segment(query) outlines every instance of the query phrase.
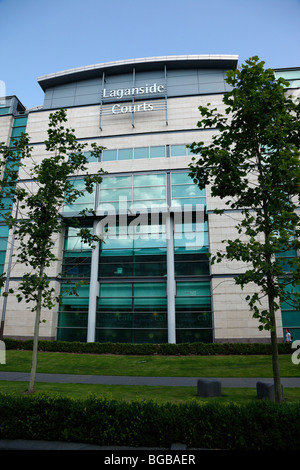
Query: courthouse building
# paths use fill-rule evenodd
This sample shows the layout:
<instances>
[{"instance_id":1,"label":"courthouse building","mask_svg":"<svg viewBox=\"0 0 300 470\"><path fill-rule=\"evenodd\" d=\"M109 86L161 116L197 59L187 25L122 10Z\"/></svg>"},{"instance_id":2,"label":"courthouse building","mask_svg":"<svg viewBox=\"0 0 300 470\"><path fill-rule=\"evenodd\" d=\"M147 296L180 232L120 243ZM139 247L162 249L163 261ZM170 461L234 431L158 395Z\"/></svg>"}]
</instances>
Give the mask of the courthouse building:
<instances>
[{"instance_id":1,"label":"courthouse building","mask_svg":"<svg viewBox=\"0 0 300 470\"><path fill-rule=\"evenodd\" d=\"M269 333L258 330L258 321L253 318L245 298L253 286L241 291L234 281L234 276L246 268L239 263L222 262L211 266L206 254L223 248L222 240L235 236L234 226L239 215L226 210L222 216L214 214L214 208L223 208L223 202L210 196L210 188L200 191L187 174L191 156L187 145L195 141L210 142L216 129L199 129L196 124L200 118L198 107L210 103L223 112L222 97L229 89L225 81L226 72L237 67L239 57L232 55L193 55L136 59L94 65L51 74L38 78L38 82L44 92L44 103L34 109L26 109L16 96L2 97L0 103L0 141L12 145L11 139L26 131L30 137L33 160L37 162L46 157L44 141L47 137L49 113L61 108L67 108L68 127L73 128L79 141L87 144L89 174L95 173L101 168L106 172L100 185L95 185L93 193L84 195L72 205L63 207L61 213L64 218L74 217L84 208L93 210L95 214L81 219L81 225L104 235L103 241L93 250L80 241L77 229L70 227L56 240L55 251L57 259L49 273L57 292L62 294L62 302L50 311L43 310L40 338L76 341L149 343L184 342L263 342L269 340ZM18 303L15 295L0 300L4 325L4 337L33 338L34 314L26 303ZM6 287L16 287L25 270L13 260L18 245L3 222L0 226L1 271L9 274ZM277 316L279 340L283 337L285 327L292 330L294 339L300 336L299 313L284 304ZM300 68L275 71L289 80L291 89L300 88ZM89 151L92 142L105 147L98 162L92 158ZM78 289L77 296L70 295L68 287L79 280L86 281ZM30 186L27 171L20 169L19 180ZM78 187L83 184L83 175L77 174L72 178Z\"/></svg>"}]
</instances>

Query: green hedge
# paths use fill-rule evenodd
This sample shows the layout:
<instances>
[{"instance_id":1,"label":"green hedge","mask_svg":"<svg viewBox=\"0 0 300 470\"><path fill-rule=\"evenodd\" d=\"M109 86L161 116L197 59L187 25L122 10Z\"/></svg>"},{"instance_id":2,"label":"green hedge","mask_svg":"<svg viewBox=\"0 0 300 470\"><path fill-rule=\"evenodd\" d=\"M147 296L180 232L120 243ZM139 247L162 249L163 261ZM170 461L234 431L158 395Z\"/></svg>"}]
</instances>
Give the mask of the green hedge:
<instances>
[{"instance_id":1,"label":"green hedge","mask_svg":"<svg viewBox=\"0 0 300 470\"><path fill-rule=\"evenodd\" d=\"M78 442L104 446L150 447L169 448L173 442L181 442L189 448L240 450L298 450L300 446L300 404L278 404L263 400L246 405L208 403L203 405L193 401L182 404L160 404L150 401L123 402L101 397L92 397L86 400L78 400L57 396L42 394L22 396L0 394L0 439L15 439Z\"/></svg>"},{"instance_id":2,"label":"green hedge","mask_svg":"<svg viewBox=\"0 0 300 470\"><path fill-rule=\"evenodd\" d=\"M140 344L118 343L89 343L39 340L39 351L60 352L79 353L137 355L151 355L155 354L164 355L252 355L258 355L271 354L271 345L259 343L193 343L171 344ZM24 341L5 338L6 349L14 349L33 350L33 340L28 340ZM278 343L279 354L291 354L292 351L290 343Z\"/></svg>"}]
</instances>

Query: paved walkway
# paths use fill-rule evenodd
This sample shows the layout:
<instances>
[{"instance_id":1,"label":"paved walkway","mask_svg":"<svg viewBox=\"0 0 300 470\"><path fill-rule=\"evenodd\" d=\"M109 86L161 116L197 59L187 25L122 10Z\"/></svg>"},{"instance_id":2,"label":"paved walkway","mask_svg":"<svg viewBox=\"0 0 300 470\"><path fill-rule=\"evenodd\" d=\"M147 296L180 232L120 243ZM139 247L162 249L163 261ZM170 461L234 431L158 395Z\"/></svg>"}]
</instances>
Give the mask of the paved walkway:
<instances>
[{"instance_id":1,"label":"paved walkway","mask_svg":"<svg viewBox=\"0 0 300 470\"><path fill-rule=\"evenodd\" d=\"M97 384L124 385L137 385L160 386L186 386L190 387L197 386L197 381L199 377L152 377L130 376L75 375L71 374L50 374L38 373L36 376L36 382L57 383ZM221 386L227 388L255 387L258 381L262 382L273 383L273 378L215 378L213 379L221 382ZM13 381L28 381L30 377L30 373L14 372L0 372L0 381L4 380ZM283 387L300 387L300 377L298 378L281 378L281 383Z\"/></svg>"}]
</instances>

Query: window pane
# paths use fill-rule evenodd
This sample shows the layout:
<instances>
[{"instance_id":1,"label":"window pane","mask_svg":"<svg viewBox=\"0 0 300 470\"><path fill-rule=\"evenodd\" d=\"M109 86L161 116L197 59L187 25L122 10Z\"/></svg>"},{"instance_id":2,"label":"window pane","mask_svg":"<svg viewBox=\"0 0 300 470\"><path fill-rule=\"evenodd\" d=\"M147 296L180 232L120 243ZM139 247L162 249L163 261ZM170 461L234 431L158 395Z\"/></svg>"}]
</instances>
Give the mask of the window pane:
<instances>
[{"instance_id":1,"label":"window pane","mask_svg":"<svg viewBox=\"0 0 300 470\"><path fill-rule=\"evenodd\" d=\"M130 283L109 283L105 284L105 283L100 285L100 297L113 299L117 298L121 298L132 297L132 284Z\"/></svg>"},{"instance_id":2,"label":"window pane","mask_svg":"<svg viewBox=\"0 0 300 470\"><path fill-rule=\"evenodd\" d=\"M89 163L90 162L96 162L98 161L96 157L91 155L91 153L89 150L88 152L84 152L84 154L86 157Z\"/></svg>"},{"instance_id":3,"label":"window pane","mask_svg":"<svg viewBox=\"0 0 300 470\"><path fill-rule=\"evenodd\" d=\"M156 187L135 188L134 189L134 200L140 200L159 199L165 199L166 197L166 190L165 186L159 187L160 186Z\"/></svg>"},{"instance_id":4,"label":"window pane","mask_svg":"<svg viewBox=\"0 0 300 470\"><path fill-rule=\"evenodd\" d=\"M197 197L205 197L205 190L201 190L194 184L190 185L177 185L172 187L172 193L173 197L177 198L186 197L184 198L190 197L188 198Z\"/></svg>"},{"instance_id":5,"label":"window pane","mask_svg":"<svg viewBox=\"0 0 300 470\"><path fill-rule=\"evenodd\" d=\"M171 148L171 157L182 156L186 156L186 146L184 145L172 145Z\"/></svg>"},{"instance_id":6,"label":"window pane","mask_svg":"<svg viewBox=\"0 0 300 470\"><path fill-rule=\"evenodd\" d=\"M166 296L166 284L164 283L135 283L134 286L134 296L137 297L144 297L149 299L153 297L162 297Z\"/></svg>"},{"instance_id":7,"label":"window pane","mask_svg":"<svg viewBox=\"0 0 300 470\"><path fill-rule=\"evenodd\" d=\"M171 174L171 178L172 184L191 184L192 180L188 173L186 172L175 172Z\"/></svg>"},{"instance_id":8,"label":"window pane","mask_svg":"<svg viewBox=\"0 0 300 470\"><path fill-rule=\"evenodd\" d=\"M116 310L123 310L130 311L132 308L132 283L113 283L105 284L101 283L100 286L100 296L98 300L98 309L105 311L111 311L116 313Z\"/></svg>"},{"instance_id":9,"label":"window pane","mask_svg":"<svg viewBox=\"0 0 300 470\"><path fill-rule=\"evenodd\" d=\"M140 148L135 148L134 151L134 158L136 159L149 158L149 147L142 147Z\"/></svg>"},{"instance_id":10,"label":"window pane","mask_svg":"<svg viewBox=\"0 0 300 470\"><path fill-rule=\"evenodd\" d=\"M118 201L121 197L131 201L132 197L132 193L131 188L124 188L120 189L113 189L101 190L100 199L101 202L116 201Z\"/></svg>"},{"instance_id":11,"label":"window pane","mask_svg":"<svg viewBox=\"0 0 300 470\"><path fill-rule=\"evenodd\" d=\"M26 127L27 123L27 117L24 117L20 118L15 118L14 123L14 127L21 126Z\"/></svg>"},{"instance_id":12,"label":"window pane","mask_svg":"<svg viewBox=\"0 0 300 470\"><path fill-rule=\"evenodd\" d=\"M0 264L3 265L4 265L5 261L6 253L6 251L0 251Z\"/></svg>"},{"instance_id":13,"label":"window pane","mask_svg":"<svg viewBox=\"0 0 300 470\"><path fill-rule=\"evenodd\" d=\"M15 127L17 128L13 128L11 135L11 137L17 137L21 135L21 133L25 131L23 127Z\"/></svg>"},{"instance_id":14,"label":"window pane","mask_svg":"<svg viewBox=\"0 0 300 470\"><path fill-rule=\"evenodd\" d=\"M102 157L102 161L112 161L117 160L117 150L103 150Z\"/></svg>"},{"instance_id":15,"label":"window pane","mask_svg":"<svg viewBox=\"0 0 300 470\"><path fill-rule=\"evenodd\" d=\"M61 288L62 300L62 304L64 305L83 306L87 306L89 302L89 285L84 285L77 287L77 295L74 294L70 292L72 285L64 284L63 284Z\"/></svg>"},{"instance_id":16,"label":"window pane","mask_svg":"<svg viewBox=\"0 0 300 470\"><path fill-rule=\"evenodd\" d=\"M198 329L192 328L194 329L177 329L176 332L176 341L179 343L202 342L209 342L209 343L213 342L212 331L211 329Z\"/></svg>"},{"instance_id":17,"label":"window pane","mask_svg":"<svg viewBox=\"0 0 300 470\"><path fill-rule=\"evenodd\" d=\"M0 250L6 250L7 246L7 238L0 238Z\"/></svg>"},{"instance_id":18,"label":"window pane","mask_svg":"<svg viewBox=\"0 0 300 470\"><path fill-rule=\"evenodd\" d=\"M8 237L9 231L9 230L8 226L4 225L1 225L0 228L0 237Z\"/></svg>"},{"instance_id":19,"label":"window pane","mask_svg":"<svg viewBox=\"0 0 300 470\"><path fill-rule=\"evenodd\" d=\"M165 157L165 146L157 146L155 147L150 147L150 158Z\"/></svg>"},{"instance_id":20,"label":"window pane","mask_svg":"<svg viewBox=\"0 0 300 470\"><path fill-rule=\"evenodd\" d=\"M58 322L58 327L70 327L74 328L81 327L87 327L87 323L88 317L87 313L81 312L76 312L72 311L70 312L63 312L65 313L60 312Z\"/></svg>"},{"instance_id":21,"label":"window pane","mask_svg":"<svg viewBox=\"0 0 300 470\"><path fill-rule=\"evenodd\" d=\"M86 342L87 332L86 328L58 328L57 331L57 340L62 341L67 341L71 342L73 341Z\"/></svg>"},{"instance_id":22,"label":"window pane","mask_svg":"<svg viewBox=\"0 0 300 470\"><path fill-rule=\"evenodd\" d=\"M205 296L209 296L210 294L210 283L208 282L178 282L177 285L177 296L180 297L186 297Z\"/></svg>"},{"instance_id":23,"label":"window pane","mask_svg":"<svg viewBox=\"0 0 300 470\"><path fill-rule=\"evenodd\" d=\"M77 180L73 180L73 186L77 189L75 190L84 191L84 194L83 194L76 199L76 204L81 203L90 203L94 202L94 192L90 193L86 191L85 190L85 183L83 179L79 179Z\"/></svg>"},{"instance_id":24,"label":"window pane","mask_svg":"<svg viewBox=\"0 0 300 470\"><path fill-rule=\"evenodd\" d=\"M107 189L125 187L131 187L132 183L132 177L130 176L122 176L118 177L104 177L101 183L100 187L101 191L103 189Z\"/></svg>"},{"instance_id":25,"label":"window pane","mask_svg":"<svg viewBox=\"0 0 300 470\"><path fill-rule=\"evenodd\" d=\"M166 183L166 178L165 174L151 174L147 175L135 175L134 178L134 187L138 187L153 186L165 185Z\"/></svg>"},{"instance_id":26,"label":"window pane","mask_svg":"<svg viewBox=\"0 0 300 470\"><path fill-rule=\"evenodd\" d=\"M132 159L133 157L133 149L131 148L127 149L120 149L118 152L118 160L125 160Z\"/></svg>"}]
</instances>

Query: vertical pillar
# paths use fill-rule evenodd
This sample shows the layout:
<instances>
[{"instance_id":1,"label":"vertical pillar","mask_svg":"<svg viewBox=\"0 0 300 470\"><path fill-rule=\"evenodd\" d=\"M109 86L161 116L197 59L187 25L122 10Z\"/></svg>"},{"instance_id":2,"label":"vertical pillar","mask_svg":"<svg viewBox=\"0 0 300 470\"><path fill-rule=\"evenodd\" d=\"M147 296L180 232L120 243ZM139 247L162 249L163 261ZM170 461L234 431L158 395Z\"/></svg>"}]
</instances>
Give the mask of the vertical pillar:
<instances>
[{"instance_id":1,"label":"vertical pillar","mask_svg":"<svg viewBox=\"0 0 300 470\"><path fill-rule=\"evenodd\" d=\"M168 212L166 218L166 225L167 247L167 293L168 315L168 343L176 343L176 328L175 305L176 286L175 281L174 256L174 217L172 213Z\"/></svg>"},{"instance_id":2,"label":"vertical pillar","mask_svg":"<svg viewBox=\"0 0 300 470\"><path fill-rule=\"evenodd\" d=\"M100 243L95 241L96 244L92 251L91 264L90 284L89 293L88 321L87 342L94 342L95 340L96 319L97 299L99 292L98 272ZM93 226L93 234L98 236L102 233L101 226L101 221L95 219Z\"/></svg>"}]
</instances>

